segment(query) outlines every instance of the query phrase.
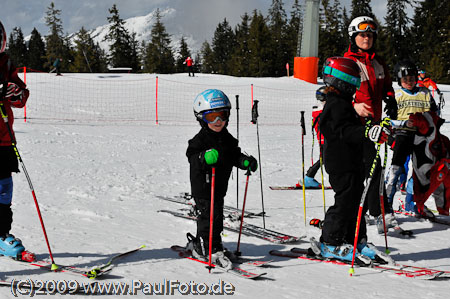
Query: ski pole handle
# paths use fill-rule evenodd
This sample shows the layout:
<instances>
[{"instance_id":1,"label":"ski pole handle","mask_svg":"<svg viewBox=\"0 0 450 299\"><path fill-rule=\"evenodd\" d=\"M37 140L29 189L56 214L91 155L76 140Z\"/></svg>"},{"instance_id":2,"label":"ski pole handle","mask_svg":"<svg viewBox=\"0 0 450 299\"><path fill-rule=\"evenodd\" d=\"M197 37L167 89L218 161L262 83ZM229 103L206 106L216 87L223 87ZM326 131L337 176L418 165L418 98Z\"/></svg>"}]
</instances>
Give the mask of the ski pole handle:
<instances>
[{"instance_id":1,"label":"ski pole handle","mask_svg":"<svg viewBox=\"0 0 450 299\"><path fill-rule=\"evenodd\" d=\"M258 111L258 102L259 102L258 100L254 100L254 103L252 109L252 118L251 122L254 124L258 123L257 122L258 116L259 116Z\"/></svg>"},{"instance_id":2,"label":"ski pole handle","mask_svg":"<svg viewBox=\"0 0 450 299\"><path fill-rule=\"evenodd\" d=\"M301 115L301 121L300 119L302 130L302 135L306 135L305 120L304 115L305 111L300 111Z\"/></svg>"}]
</instances>

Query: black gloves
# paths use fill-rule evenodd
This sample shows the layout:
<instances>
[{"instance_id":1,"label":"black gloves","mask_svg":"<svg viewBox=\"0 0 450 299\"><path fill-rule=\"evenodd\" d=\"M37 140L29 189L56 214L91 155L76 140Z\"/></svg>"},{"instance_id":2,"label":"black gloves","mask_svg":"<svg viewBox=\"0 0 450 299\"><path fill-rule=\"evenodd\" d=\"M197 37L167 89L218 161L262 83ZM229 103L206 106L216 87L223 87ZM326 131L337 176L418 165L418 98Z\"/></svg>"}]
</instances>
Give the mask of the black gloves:
<instances>
[{"instance_id":1,"label":"black gloves","mask_svg":"<svg viewBox=\"0 0 450 299\"><path fill-rule=\"evenodd\" d=\"M257 170L258 166L257 160L252 156L248 156L243 154L242 153L239 159L239 168L245 170L249 169L250 171L254 172Z\"/></svg>"},{"instance_id":2,"label":"black gloves","mask_svg":"<svg viewBox=\"0 0 450 299\"><path fill-rule=\"evenodd\" d=\"M396 120L397 118L397 110L398 110L397 106L397 102L394 97L390 96L388 96L384 99L385 105L384 111L390 119Z\"/></svg>"}]
</instances>

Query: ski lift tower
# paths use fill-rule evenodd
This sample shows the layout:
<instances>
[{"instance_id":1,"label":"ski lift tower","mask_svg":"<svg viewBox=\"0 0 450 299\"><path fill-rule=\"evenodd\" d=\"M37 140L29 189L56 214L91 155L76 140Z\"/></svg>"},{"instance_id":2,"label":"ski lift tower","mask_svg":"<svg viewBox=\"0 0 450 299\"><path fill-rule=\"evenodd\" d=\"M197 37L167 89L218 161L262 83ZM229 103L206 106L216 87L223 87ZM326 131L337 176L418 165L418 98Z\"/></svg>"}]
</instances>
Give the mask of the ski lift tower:
<instances>
[{"instance_id":1,"label":"ski lift tower","mask_svg":"<svg viewBox=\"0 0 450 299\"><path fill-rule=\"evenodd\" d=\"M319 0L305 0L305 15L302 26L303 30L299 30L299 36L301 33L301 42L298 43L297 54L299 57L294 57L294 77L311 83L317 84L318 68L318 60L319 62L318 54L319 32Z\"/></svg>"}]
</instances>

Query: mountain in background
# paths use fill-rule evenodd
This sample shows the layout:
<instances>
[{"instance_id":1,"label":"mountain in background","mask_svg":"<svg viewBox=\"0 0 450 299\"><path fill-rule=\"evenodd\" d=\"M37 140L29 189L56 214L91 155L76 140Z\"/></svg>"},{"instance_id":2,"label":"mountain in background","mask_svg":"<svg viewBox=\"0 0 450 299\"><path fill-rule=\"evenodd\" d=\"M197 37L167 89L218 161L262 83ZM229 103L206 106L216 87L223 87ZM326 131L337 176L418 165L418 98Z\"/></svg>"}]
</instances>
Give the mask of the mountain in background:
<instances>
[{"instance_id":1,"label":"mountain in background","mask_svg":"<svg viewBox=\"0 0 450 299\"><path fill-rule=\"evenodd\" d=\"M200 49L201 45L193 37L190 33L184 32L182 27L171 26L171 24L176 24L175 20L178 16L176 10L172 8L168 8L159 12L163 18L161 20L166 28L166 30L171 37L171 45L176 58L181 38L183 35L187 44L192 54L196 53ZM140 45L143 40L148 44L151 40L151 31L156 18L156 9L144 16L140 16L124 19L124 26L130 34L134 32L136 34L136 38ZM109 31L110 24L105 24L89 31L94 41L99 43L100 47L108 53L110 43L104 40Z\"/></svg>"}]
</instances>

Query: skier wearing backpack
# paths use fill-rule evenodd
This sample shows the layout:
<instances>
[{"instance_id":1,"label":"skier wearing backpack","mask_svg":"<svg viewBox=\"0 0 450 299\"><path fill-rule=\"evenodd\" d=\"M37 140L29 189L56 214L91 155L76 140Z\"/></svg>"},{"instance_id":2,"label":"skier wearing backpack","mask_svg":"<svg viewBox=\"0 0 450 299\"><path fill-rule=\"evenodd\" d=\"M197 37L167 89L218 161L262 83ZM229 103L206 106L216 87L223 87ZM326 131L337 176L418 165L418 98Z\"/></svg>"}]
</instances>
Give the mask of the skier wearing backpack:
<instances>
[{"instance_id":1,"label":"skier wearing backpack","mask_svg":"<svg viewBox=\"0 0 450 299\"><path fill-rule=\"evenodd\" d=\"M29 96L29 92L24 83L18 76L18 71L4 51L6 46L6 31L0 21L0 106L2 119L0 125L0 227L0 254L19 260L31 262L35 259L34 254L26 251L21 241L10 233L13 216L11 208L13 193L13 185L12 172L19 172L18 163L18 159L13 146L16 142L13 128L14 118L12 107L16 108L20 108L24 107Z\"/></svg>"},{"instance_id":2,"label":"skier wearing backpack","mask_svg":"<svg viewBox=\"0 0 450 299\"><path fill-rule=\"evenodd\" d=\"M383 144L387 139L389 133L388 129L369 121L363 126L352 104L353 96L360 85L360 70L357 64L352 59L340 57L331 57L326 60L323 69L323 76L326 87L326 102L320 120L320 130L325 138L323 155L325 168L329 176L329 181L335 193L335 203L327 211L324 220L320 242L311 238L311 247L315 254L325 257L334 258L351 261L353 253L353 243L357 221L358 209L364 189L364 183L363 144L366 139L373 143ZM365 219L362 216L356 257L358 261L370 265L370 259L378 258L381 254L373 245L367 242Z\"/></svg>"}]
</instances>

